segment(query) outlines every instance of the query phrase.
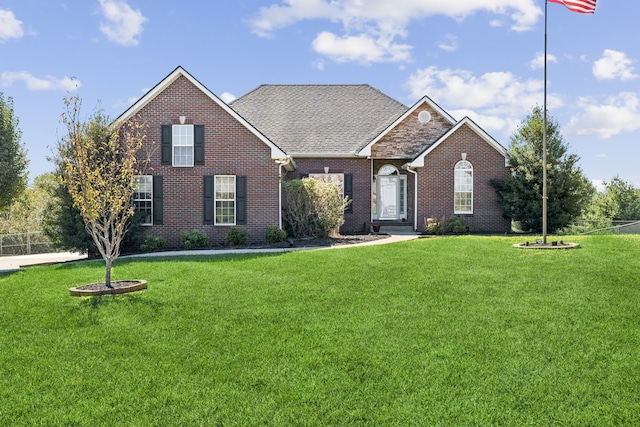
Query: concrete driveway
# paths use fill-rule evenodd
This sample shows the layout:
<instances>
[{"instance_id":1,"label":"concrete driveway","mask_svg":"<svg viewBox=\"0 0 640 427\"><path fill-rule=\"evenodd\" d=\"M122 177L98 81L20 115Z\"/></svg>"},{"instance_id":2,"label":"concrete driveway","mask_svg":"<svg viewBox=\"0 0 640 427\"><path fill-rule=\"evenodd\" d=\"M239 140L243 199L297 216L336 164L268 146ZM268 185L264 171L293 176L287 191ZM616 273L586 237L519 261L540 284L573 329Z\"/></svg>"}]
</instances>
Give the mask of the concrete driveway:
<instances>
[{"instance_id":1,"label":"concrete driveway","mask_svg":"<svg viewBox=\"0 0 640 427\"><path fill-rule=\"evenodd\" d=\"M57 253L38 254L30 255L4 256L0 257L0 272L7 272L19 270L22 267L33 265L57 263L74 260L83 259L87 257L86 255L69 252L61 252Z\"/></svg>"}]
</instances>

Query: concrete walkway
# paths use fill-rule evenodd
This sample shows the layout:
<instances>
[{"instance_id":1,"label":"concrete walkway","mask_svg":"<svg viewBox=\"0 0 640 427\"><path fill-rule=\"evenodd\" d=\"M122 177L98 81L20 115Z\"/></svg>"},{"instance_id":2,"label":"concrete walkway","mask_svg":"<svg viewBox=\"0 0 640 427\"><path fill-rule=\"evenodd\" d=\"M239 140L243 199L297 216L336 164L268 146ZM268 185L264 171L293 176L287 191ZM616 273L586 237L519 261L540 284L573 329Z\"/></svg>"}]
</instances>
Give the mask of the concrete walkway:
<instances>
[{"instance_id":1,"label":"concrete walkway","mask_svg":"<svg viewBox=\"0 0 640 427\"><path fill-rule=\"evenodd\" d=\"M201 250L192 250L174 251L151 253L142 253L123 257L121 258L142 257L153 257L158 256L162 257L171 256L198 255L212 255L235 254L273 253L291 252L305 250L320 250L346 248L360 246L366 246L386 244L416 239L420 236L416 234L397 233L399 234L389 234L389 237L361 243L331 246L315 247L272 248L256 249L223 249Z\"/></svg>"},{"instance_id":2,"label":"concrete walkway","mask_svg":"<svg viewBox=\"0 0 640 427\"><path fill-rule=\"evenodd\" d=\"M269 248L261 249L230 249L169 251L165 252L150 253L146 253L124 256L120 258L147 257L163 257L193 255L212 255L235 254L266 253L278 253L305 250L320 250L345 248L359 246L367 246L394 243L418 238L419 234L391 234L387 238L375 240L357 244L345 245L341 245L330 247ZM33 255L7 256L0 257L0 273L16 271L24 267L35 265L51 264L77 260L86 259L86 255L68 252L62 252L58 253L41 254Z\"/></svg>"}]
</instances>

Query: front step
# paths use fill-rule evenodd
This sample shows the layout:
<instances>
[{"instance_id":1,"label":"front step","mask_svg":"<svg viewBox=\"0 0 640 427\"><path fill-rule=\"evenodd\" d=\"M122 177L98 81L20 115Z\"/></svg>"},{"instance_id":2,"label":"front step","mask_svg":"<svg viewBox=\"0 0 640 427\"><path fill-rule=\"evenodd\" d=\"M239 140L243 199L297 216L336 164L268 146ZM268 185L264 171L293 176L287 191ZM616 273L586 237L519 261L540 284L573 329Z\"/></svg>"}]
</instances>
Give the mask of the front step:
<instances>
[{"instance_id":1,"label":"front step","mask_svg":"<svg viewBox=\"0 0 640 427\"><path fill-rule=\"evenodd\" d=\"M383 233L392 234L414 234L415 232L413 227L411 224L403 223L390 223L392 224L378 223L375 222L371 224L371 232ZM376 232L376 230L379 226L379 228Z\"/></svg>"}]
</instances>

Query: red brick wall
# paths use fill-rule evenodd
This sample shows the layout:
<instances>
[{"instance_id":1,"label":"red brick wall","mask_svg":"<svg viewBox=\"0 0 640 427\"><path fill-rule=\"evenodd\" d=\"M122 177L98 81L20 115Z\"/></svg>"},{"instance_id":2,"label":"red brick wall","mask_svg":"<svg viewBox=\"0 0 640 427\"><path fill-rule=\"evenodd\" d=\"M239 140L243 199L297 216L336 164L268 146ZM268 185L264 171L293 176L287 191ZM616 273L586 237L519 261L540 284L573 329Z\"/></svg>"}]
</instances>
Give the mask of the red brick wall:
<instances>
[{"instance_id":1,"label":"red brick wall","mask_svg":"<svg viewBox=\"0 0 640 427\"><path fill-rule=\"evenodd\" d=\"M195 229L207 234L212 244L222 243L230 226L203 225L203 175L243 175L247 177L247 224L236 227L248 229L250 241L264 241L266 226L277 226L279 222L278 181L278 165L270 157L271 149L183 76L179 78L140 110L140 117L148 125L145 149L152 154L148 174L164 176L164 212L163 224L143 228L146 234L165 237L168 247L180 247L181 232ZM175 124L181 115L185 115L188 123L205 125L205 165L190 167L161 166L160 148L161 124Z\"/></svg>"},{"instance_id":2,"label":"red brick wall","mask_svg":"<svg viewBox=\"0 0 640 427\"><path fill-rule=\"evenodd\" d=\"M369 231L368 225L370 221L371 209L370 203L371 185L371 161L366 159L326 159L296 158L295 161L297 169L289 173L285 176L285 180L300 179L301 174L318 173L324 173L324 167L329 167L329 173L339 173L352 174L353 180L353 191L352 212L348 212L344 214L345 222L341 229L341 233L358 233L364 230Z\"/></svg>"},{"instance_id":3,"label":"red brick wall","mask_svg":"<svg viewBox=\"0 0 640 427\"><path fill-rule=\"evenodd\" d=\"M454 214L454 167L457 162L462 160L461 153L466 153L466 159L473 165L473 214L467 215L459 215L465 222L471 232L497 232L502 233L510 231L510 222L502 217L501 211L497 204L497 197L495 191L489 184L490 179L495 178L501 179L508 177L509 171L505 166L505 160L503 156L474 132L467 126L463 126L425 157L425 164L423 168L417 168L419 189L418 193L418 217L419 227L422 231L424 224L424 218L437 216L448 218Z\"/></svg>"},{"instance_id":4,"label":"red brick wall","mask_svg":"<svg viewBox=\"0 0 640 427\"><path fill-rule=\"evenodd\" d=\"M510 230L510 222L504 219L497 205L496 193L489 183L491 178L506 178L509 172L503 156L468 127L464 126L426 156L424 168L417 168L418 176L418 207L417 224L413 227L423 232L425 218L435 216L448 218L454 214L453 195L454 187L454 166L461 158L461 153L467 153L467 159L474 167L474 185L473 214L461 215L471 232L496 232L503 233ZM345 213L345 223L341 229L343 233L367 231L371 216L371 189L372 159L326 159L296 158L297 169L285 175L285 180L300 178L301 174L324 172L324 167L329 167L329 172L342 173L351 173L353 177L353 213ZM395 166L401 175L407 175L407 224L413 224L415 207L414 175L400 168L410 160L406 159L391 160L387 159L374 159L373 164L373 174L377 174L378 169L387 164Z\"/></svg>"}]
</instances>

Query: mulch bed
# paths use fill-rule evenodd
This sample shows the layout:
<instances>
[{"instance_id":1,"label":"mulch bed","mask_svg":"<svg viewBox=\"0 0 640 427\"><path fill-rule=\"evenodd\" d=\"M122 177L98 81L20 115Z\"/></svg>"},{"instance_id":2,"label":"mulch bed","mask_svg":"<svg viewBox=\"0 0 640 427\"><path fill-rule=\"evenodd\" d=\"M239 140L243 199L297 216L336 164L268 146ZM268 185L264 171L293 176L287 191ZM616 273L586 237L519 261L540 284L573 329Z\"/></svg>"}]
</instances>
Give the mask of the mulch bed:
<instances>
[{"instance_id":1,"label":"mulch bed","mask_svg":"<svg viewBox=\"0 0 640 427\"><path fill-rule=\"evenodd\" d=\"M340 235L335 237L319 238L298 239L291 242L282 243L281 245L287 245L284 247L324 247L339 246L357 244L388 238L390 236L386 234L363 234L359 235Z\"/></svg>"},{"instance_id":2,"label":"mulch bed","mask_svg":"<svg viewBox=\"0 0 640 427\"><path fill-rule=\"evenodd\" d=\"M579 247L579 244L575 243L571 243L562 241L556 241L544 243L537 241L535 242L529 242L514 244L513 247L523 249L571 249Z\"/></svg>"},{"instance_id":3,"label":"mulch bed","mask_svg":"<svg viewBox=\"0 0 640 427\"><path fill-rule=\"evenodd\" d=\"M120 294L138 291L147 288L147 282L143 280L120 280L118 281L111 281L111 288L107 287L105 282L100 282L88 284L76 287L70 289L71 296L96 296L108 294Z\"/></svg>"},{"instance_id":4,"label":"mulch bed","mask_svg":"<svg viewBox=\"0 0 640 427\"><path fill-rule=\"evenodd\" d=\"M270 244L266 243L243 245L234 245L234 246L223 244L214 245L201 249L204 250L226 250L263 249L296 248L327 247L350 245L368 242L387 238L391 235L384 234L364 234L340 235L332 237L320 238L289 239L284 242ZM181 251L185 249L165 249L157 253L166 252ZM124 253L121 255L130 255L133 253Z\"/></svg>"}]
</instances>

